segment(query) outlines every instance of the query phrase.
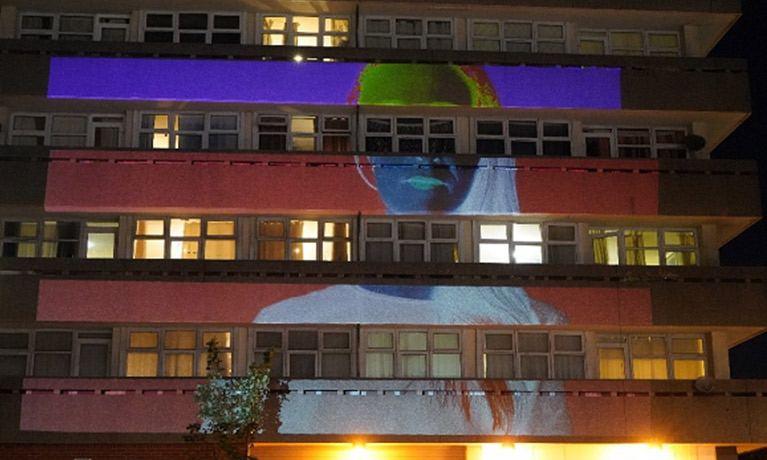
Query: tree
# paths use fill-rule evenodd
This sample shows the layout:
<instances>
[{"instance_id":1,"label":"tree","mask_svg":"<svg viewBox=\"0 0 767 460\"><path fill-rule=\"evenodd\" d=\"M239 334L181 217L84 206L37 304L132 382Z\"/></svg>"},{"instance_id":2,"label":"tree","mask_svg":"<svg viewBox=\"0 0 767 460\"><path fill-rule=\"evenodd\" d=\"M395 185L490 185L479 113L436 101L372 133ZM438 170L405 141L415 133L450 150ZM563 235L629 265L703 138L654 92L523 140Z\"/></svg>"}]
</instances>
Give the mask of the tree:
<instances>
[{"instance_id":1,"label":"tree","mask_svg":"<svg viewBox=\"0 0 767 460\"><path fill-rule=\"evenodd\" d=\"M198 406L198 416L202 422L194 423L188 426L189 434L186 440L211 444L219 449L213 449L213 458L218 459L221 452L230 460L257 460L248 454L248 446L261 430L266 400L269 394L269 375L273 350L265 352L263 363L251 365L244 377L226 377L224 371L216 339L207 342L207 382L197 386L194 399Z\"/></svg>"}]
</instances>

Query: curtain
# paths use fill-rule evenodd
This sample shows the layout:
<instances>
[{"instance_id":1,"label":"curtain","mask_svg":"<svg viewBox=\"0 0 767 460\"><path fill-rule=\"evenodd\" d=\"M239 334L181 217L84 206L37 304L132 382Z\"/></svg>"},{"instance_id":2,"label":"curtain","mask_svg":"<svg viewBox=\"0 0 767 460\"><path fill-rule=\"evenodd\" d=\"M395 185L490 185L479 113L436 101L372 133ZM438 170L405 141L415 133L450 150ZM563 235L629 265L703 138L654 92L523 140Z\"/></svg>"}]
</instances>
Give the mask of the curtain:
<instances>
[{"instance_id":1,"label":"curtain","mask_svg":"<svg viewBox=\"0 0 767 460\"><path fill-rule=\"evenodd\" d=\"M554 373L553 377L556 379L584 379L584 358L580 355L554 355Z\"/></svg>"},{"instance_id":2,"label":"curtain","mask_svg":"<svg viewBox=\"0 0 767 460\"><path fill-rule=\"evenodd\" d=\"M432 356L432 377L437 378L461 378L460 354L456 353L434 353Z\"/></svg>"},{"instance_id":3,"label":"curtain","mask_svg":"<svg viewBox=\"0 0 767 460\"><path fill-rule=\"evenodd\" d=\"M599 379L626 379L624 351L623 348L598 348L599 370Z\"/></svg>"},{"instance_id":4,"label":"curtain","mask_svg":"<svg viewBox=\"0 0 767 460\"><path fill-rule=\"evenodd\" d=\"M368 352L366 355L366 377L371 378L390 378L394 376L393 369L393 353Z\"/></svg>"}]
</instances>

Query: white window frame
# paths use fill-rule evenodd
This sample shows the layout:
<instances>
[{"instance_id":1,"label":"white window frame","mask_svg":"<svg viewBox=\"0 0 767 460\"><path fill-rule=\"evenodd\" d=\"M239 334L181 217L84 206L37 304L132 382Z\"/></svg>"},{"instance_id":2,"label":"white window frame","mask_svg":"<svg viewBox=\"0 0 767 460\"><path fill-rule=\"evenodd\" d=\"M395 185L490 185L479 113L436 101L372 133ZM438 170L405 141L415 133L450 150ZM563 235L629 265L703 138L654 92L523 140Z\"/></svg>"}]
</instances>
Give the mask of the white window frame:
<instances>
[{"instance_id":1,"label":"white window frame","mask_svg":"<svg viewBox=\"0 0 767 460\"><path fill-rule=\"evenodd\" d=\"M169 42L158 41L149 43L199 43L197 42L181 42L181 34L187 34L204 35L204 39L201 43L209 44L214 43L213 38L214 34L239 34L239 44L244 44L246 13L242 12L210 11L181 11L159 10L143 10L140 16L141 17L139 29L139 42L146 42L145 35L148 32L168 32L172 34L172 40ZM207 27L204 29L182 29L180 23L180 17L185 14L203 14L207 15ZM215 27L215 20L216 16L235 16L239 18L239 29L219 28ZM171 15L172 26L168 27L152 26L147 26L147 19L149 15Z\"/></svg>"},{"instance_id":2,"label":"white window frame","mask_svg":"<svg viewBox=\"0 0 767 460\"><path fill-rule=\"evenodd\" d=\"M457 124L455 117L435 117L413 116L368 115L362 120L363 128L363 146L367 148L367 138L390 138L392 145L392 153L411 153L415 155L426 153L431 154L429 151L429 141L432 139L452 139L455 147L454 152L438 152L433 154L452 154L457 152L459 142ZM404 120L407 119L421 119L423 127L423 134L398 134L397 130L398 120ZM384 133L368 132L368 127L367 123L368 119L388 120L391 128L389 133ZM400 149L400 140L421 140L421 152L402 152ZM453 133L431 133L431 122L440 122L449 121L452 125Z\"/></svg>"},{"instance_id":3,"label":"white window frame","mask_svg":"<svg viewBox=\"0 0 767 460\"><path fill-rule=\"evenodd\" d=\"M367 38L389 39L389 49L432 49L436 50L455 49L456 45L456 30L454 17L423 17L401 16L377 16L366 16L361 18L362 26L362 42L361 46L367 48ZM396 28L398 20L407 21L420 21L421 27L421 34L398 34ZM428 30L429 22L450 22L450 34L446 35L442 34L430 34ZM377 32L369 32L367 29L367 20L388 21L389 27L389 33ZM450 40L450 48L434 47L429 47L429 39L442 40ZM402 48L399 46L400 40L408 40L417 41L419 45L417 48L406 47Z\"/></svg>"},{"instance_id":4,"label":"white window frame","mask_svg":"<svg viewBox=\"0 0 767 460\"><path fill-rule=\"evenodd\" d=\"M363 218L360 241L360 246L361 260L368 261L367 248L367 242L380 242L392 244L392 260L388 262L401 262L401 245L423 245L423 262L432 262L431 247L432 244L454 244L458 250L459 255L461 238L460 224L459 220L433 219L403 218L374 218ZM424 224L425 230L425 239L401 239L399 236L399 223L420 223ZM368 236L367 229L367 224L382 224L389 225L391 229L391 237L374 237ZM434 224L441 225L452 225L455 229L455 238L437 238L432 236Z\"/></svg>"},{"instance_id":5,"label":"white window frame","mask_svg":"<svg viewBox=\"0 0 767 460\"><path fill-rule=\"evenodd\" d=\"M69 368L66 375L61 377L76 377L80 375L80 347L85 344L107 345L107 361L105 362L106 376L111 376L110 368L112 339L112 331L107 329L57 329L44 328L40 329L0 329L0 333L7 334L27 334L27 344L25 348L0 348L0 355L7 356L25 356L25 365L24 376L31 376L46 377L35 372L35 361L39 354L69 355ZM68 333L71 337L71 347L67 350L54 350L48 351L36 349L37 334L49 332L58 333ZM102 334L110 337L97 338L81 337L81 334Z\"/></svg>"},{"instance_id":6,"label":"white window frame","mask_svg":"<svg viewBox=\"0 0 767 460\"><path fill-rule=\"evenodd\" d=\"M513 151L512 142L519 142L535 144L535 156L545 156L558 157L562 158L573 155L573 127L571 122L567 120L551 119L518 119L514 118L510 119L488 118L472 118L472 149L473 153L477 153L477 141L481 139L494 140L504 140L504 151L497 153L507 155L524 157L533 155L519 155ZM512 136L509 125L511 123L536 123L536 137L522 137ZM545 153L547 142L557 143L561 142L565 142L569 143L570 154L562 156L556 155L546 155ZM503 135L480 135L478 125L481 122L492 122L501 123ZM567 125L568 136L548 136L544 135L546 125Z\"/></svg>"},{"instance_id":7,"label":"white window frame","mask_svg":"<svg viewBox=\"0 0 767 460\"><path fill-rule=\"evenodd\" d=\"M540 48L542 44L551 43L563 46L561 53L566 53L569 51L568 42L568 31L566 22L521 20L515 20L483 19L475 18L469 20L468 49L473 50L477 49L474 44L474 40L479 40L494 41L498 42L498 51L505 52L513 52L509 50L509 42L528 43L530 47L530 53L541 53ZM508 24L529 24L533 35L529 38L505 38L505 26ZM493 23L498 25L498 35L495 37L476 35L476 23ZM543 38L539 37L539 26L556 26L562 28L562 39Z\"/></svg>"},{"instance_id":8,"label":"white window frame","mask_svg":"<svg viewBox=\"0 0 767 460\"><path fill-rule=\"evenodd\" d=\"M685 152L684 158L690 158L690 152L684 144L659 143L658 138L659 133L663 131L673 131L683 133L684 137L690 132L686 127L672 126L657 126L653 127L627 126L588 125L583 127L584 147L584 156L587 151L585 143L585 139L592 138L610 138L610 157L617 158L659 158L659 152L663 150L676 150ZM620 144L618 138L619 132L623 130L630 130L643 131L648 134L648 144ZM632 148L647 149L649 156L627 156L621 155L621 148ZM591 129L602 131L598 133L585 132Z\"/></svg>"},{"instance_id":9,"label":"white window frame","mask_svg":"<svg viewBox=\"0 0 767 460\"><path fill-rule=\"evenodd\" d=\"M127 41L130 28L130 15L108 14L66 13L41 13L24 11L19 14L19 29L17 35L18 38L32 38L36 36L38 38L47 37L53 40L65 39L69 36L86 36L90 35L90 41L102 41L103 37L103 31L106 29L119 29L124 31L124 41ZM60 30L62 17L75 17L90 18L92 23L92 31L89 33L75 33ZM52 25L51 29L23 29L23 22L25 17L47 17L51 19ZM103 19L110 20L122 20L127 21L124 23L114 23L102 22Z\"/></svg>"},{"instance_id":10,"label":"white window frame","mask_svg":"<svg viewBox=\"0 0 767 460\"><path fill-rule=\"evenodd\" d=\"M70 148L95 147L95 128L104 126L117 127L122 134L124 127L124 116L119 114L91 114L69 113L48 113L18 112L11 115L10 128L8 131L8 141L9 145L25 145L23 144L15 144L14 139L18 136L34 137L42 140L42 144L37 145L56 147L59 148ZM80 133L59 133L53 132L53 126L54 118L59 116L64 117L80 117L85 119L85 130ZM14 129L16 117L31 117L44 118L44 128L39 130L23 129ZM52 145L52 139L57 136L75 138L81 138L83 142L81 146L74 146ZM106 123L94 120L103 118L111 118L116 120ZM120 134L120 143L122 139ZM117 119L122 120L118 122Z\"/></svg>"}]
</instances>

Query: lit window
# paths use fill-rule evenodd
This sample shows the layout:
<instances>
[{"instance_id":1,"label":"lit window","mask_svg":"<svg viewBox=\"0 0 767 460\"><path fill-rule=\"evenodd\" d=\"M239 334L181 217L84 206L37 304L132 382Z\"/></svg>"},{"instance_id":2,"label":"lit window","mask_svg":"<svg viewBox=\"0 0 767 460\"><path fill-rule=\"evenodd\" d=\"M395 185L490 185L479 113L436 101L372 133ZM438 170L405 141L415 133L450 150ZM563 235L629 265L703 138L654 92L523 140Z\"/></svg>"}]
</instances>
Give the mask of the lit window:
<instances>
[{"instance_id":1,"label":"lit window","mask_svg":"<svg viewBox=\"0 0 767 460\"><path fill-rule=\"evenodd\" d=\"M233 260L236 256L236 242L235 221L230 219L206 218L166 218L150 219L136 219L133 237L133 258L138 259L188 259Z\"/></svg>"},{"instance_id":2,"label":"lit window","mask_svg":"<svg viewBox=\"0 0 767 460\"><path fill-rule=\"evenodd\" d=\"M349 45L350 35L350 25L348 17L337 16L283 15L264 15L260 22L260 42L264 45L310 47L341 47Z\"/></svg>"},{"instance_id":3,"label":"lit window","mask_svg":"<svg viewBox=\"0 0 767 460\"><path fill-rule=\"evenodd\" d=\"M281 217L261 218L257 220L256 243L256 252L255 257L260 260L292 260L315 261L351 261L351 222L347 220L325 219L293 219Z\"/></svg>"},{"instance_id":4,"label":"lit window","mask_svg":"<svg viewBox=\"0 0 767 460\"><path fill-rule=\"evenodd\" d=\"M592 238L592 244L594 263L609 265L698 265L697 237L694 229L631 229L627 228L613 229L590 229L589 233Z\"/></svg>"},{"instance_id":5,"label":"lit window","mask_svg":"<svg viewBox=\"0 0 767 460\"><path fill-rule=\"evenodd\" d=\"M669 334L667 335L597 336L597 345L599 368L599 379L625 379L629 375L634 379L694 379L707 375L703 336Z\"/></svg>"},{"instance_id":6,"label":"lit window","mask_svg":"<svg viewBox=\"0 0 767 460\"><path fill-rule=\"evenodd\" d=\"M15 220L8 220L3 222L1 243L3 257L22 257L69 258L80 257L81 223L76 221L45 221L31 220L27 221Z\"/></svg>"},{"instance_id":7,"label":"lit window","mask_svg":"<svg viewBox=\"0 0 767 460\"><path fill-rule=\"evenodd\" d=\"M141 113L140 118L139 137L138 142L139 148L148 149L169 149L192 150L207 149L214 150L233 150L239 148L239 118L238 114L214 113Z\"/></svg>"},{"instance_id":8,"label":"lit window","mask_svg":"<svg viewBox=\"0 0 767 460\"><path fill-rule=\"evenodd\" d=\"M576 227L571 224L555 224L492 222L478 222L477 227L478 234L477 245L478 262L487 263L530 263L534 264L545 263L572 264L577 262Z\"/></svg>"},{"instance_id":9,"label":"lit window","mask_svg":"<svg viewBox=\"0 0 767 460\"><path fill-rule=\"evenodd\" d=\"M364 332L365 378L389 378L393 377L416 378L460 378L462 374L461 369L461 334L455 331L435 330L370 330Z\"/></svg>"},{"instance_id":10,"label":"lit window","mask_svg":"<svg viewBox=\"0 0 767 460\"><path fill-rule=\"evenodd\" d=\"M226 376L231 375L232 369L232 333L227 330L198 330L182 328L178 329L152 330L133 330L129 332L128 347L125 353L126 365L124 374L128 377L154 377L158 376L175 377L184 377L203 376L207 374L208 357L208 343L214 340L218 350L218 357L221 362L221 373Z\"/></svg>"}]
</instances>

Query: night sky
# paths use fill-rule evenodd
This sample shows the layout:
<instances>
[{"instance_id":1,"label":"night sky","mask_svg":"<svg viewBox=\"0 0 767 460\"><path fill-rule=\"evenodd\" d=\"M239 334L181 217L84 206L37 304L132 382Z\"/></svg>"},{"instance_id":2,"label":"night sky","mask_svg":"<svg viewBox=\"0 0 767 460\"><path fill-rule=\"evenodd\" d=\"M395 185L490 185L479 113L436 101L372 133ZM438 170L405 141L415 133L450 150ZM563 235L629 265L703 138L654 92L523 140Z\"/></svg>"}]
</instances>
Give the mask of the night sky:
<instances>
[{"instance_id":1,"label":"night sky","mask_svg":"<svg viewBox=\"0 0 767 460\"><path fill-rule=\"evenodd\" d=\"M767 37L767 0L743 0L742 5L743 15L712 52L710 56L744 58L748 61L752 101L752 115L732 134L714 150L712 157L726 159L746 159L758 161L763 212L766 216L767 192L767 160L765 156L767 152L767 57L765 41ZM755 266L767 266L767 221L761 220L741 235L723 247L720 252L722 265ZM730 353L732 378L767 378L767 334L762 334L756 338L732 349ZM735 304L730 306L723 305L722 308L736 308ZM767 309L767 298L763 307Z\"/></svg>"}]
</instances>

